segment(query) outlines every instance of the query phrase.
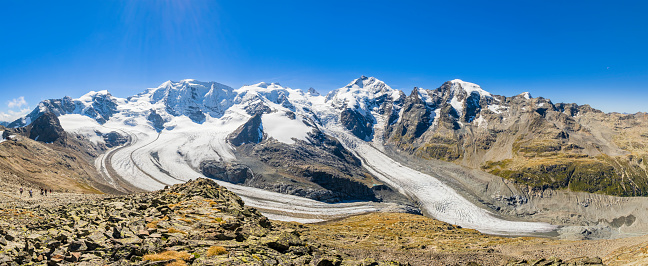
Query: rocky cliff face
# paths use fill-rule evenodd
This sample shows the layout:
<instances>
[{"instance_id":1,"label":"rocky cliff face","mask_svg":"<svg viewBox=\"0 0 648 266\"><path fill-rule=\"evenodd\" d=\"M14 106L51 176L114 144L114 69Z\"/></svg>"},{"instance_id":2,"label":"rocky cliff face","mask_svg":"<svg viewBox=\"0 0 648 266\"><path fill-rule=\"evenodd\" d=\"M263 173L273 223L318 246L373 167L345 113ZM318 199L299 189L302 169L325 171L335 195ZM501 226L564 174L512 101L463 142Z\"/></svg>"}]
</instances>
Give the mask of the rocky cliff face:
<instances>
[{"instance_id":1,"label":"rocky cliff face","mask_svg":"<svg viewBox=\"0 0 648 266\"><path fill-rule=\"evenodd\" d=\"M444 84L436 90L415 90L405 101L400 115L394 115L386 125L384 138L387 144L396 146L401 151L425 158L446 160L474 168L480 168L492 173L518 182L533 189L554 189L569 188L576 191L597 192L625 196L648 195L648 172L644 171L647 152L645 148L646 140L640 136L647 126L646 115L641 113L633 115L605 114L586 105L566 104L555 104L545 98L533 98L527 93L511 97L492 95L473 84L455 80ZM631 128L633 133L623 132Z\"/></svg>"},{"instance_id":2,"label":"rocky cliff face","mask_svg":"<svg viewBox=\"0 0 648 266\"><path fill-rule=\"evenodd\" d=\"M61 142L65 142L65 139L67 136L58 119L54 114L49 112L43 114L27 127L27 131L29 132L29 138L39 141L47 143L51 143L57 141Z\"/></svg>"},{"instance_id":3,"label":"rocky cliff face","mask_svg":"<svg viewBox=\"0 0 648 266\"><path fill-rule=\"evenodd\" d=\"M316 130L311 133L306 141L298 141L294 144L287 144L271 138L265 139L258 143L248 142L237 147L236 152L237 162L203 161L200 166L202 173L209 177L234 183L238 183L267 190L304 197L320 201L332 203L347 201L388 201L407 205L411 205L408 199L396 192L383 185L362 167L361 161L348 150L338 140ZM416 212L417 208L412 206L412 211Z\"/></svg>"},{"instance_id":4,"label":"rocky cliff face","mask_svg":"<svg viewBox=\"0 0 648 266\"><path fill-rule=\"evenodd\" d=\"M245 123L228 136L228 141L237 147L246 143L259 143L264 139L264 135L261 117L263 113L257 113Z\"/></svg>"},{"instance_id":5,"label":"rocky cliff face","mask_svg":"<svg viewBox=\"0 0 648 266\"><path fill-rule=\"evenodd\" d=\"M159 114L154 110L150 110L150 114L147 116L147 120L151 122L152 126L159 132L164 128L164 124L165 122L162 116Z\"/></svg>"},{"instance_id":6,"label":"rocky cliff face","mask_svg":"<svg viewBox=\"0 0 648 266\"><path fill-rule=\"evenodd\" d=\"M200 168L204 175L210 178L221 180L236 184L244 183L254 177L252 170L247 166L236 163L226 163L218 161L205 161L201 163Z\"/></svg>"},{"instance_id":7,"label":"rocky cliff face","mask_svg":"<svg viewBox=\"0 0 648 266\"><path fill-rule=\"evenodd\" d=\"M32 123L25 127L19 128L12 128L8 129L3 132L3 138L7 138L8 136L17 134L22 135L34 140L46 143L55 143L62 144L66 143L67 138L67 134L61 126L60 122L56 115L50 112L47 112L42 114Z\"/></svg>"}]
</instances>

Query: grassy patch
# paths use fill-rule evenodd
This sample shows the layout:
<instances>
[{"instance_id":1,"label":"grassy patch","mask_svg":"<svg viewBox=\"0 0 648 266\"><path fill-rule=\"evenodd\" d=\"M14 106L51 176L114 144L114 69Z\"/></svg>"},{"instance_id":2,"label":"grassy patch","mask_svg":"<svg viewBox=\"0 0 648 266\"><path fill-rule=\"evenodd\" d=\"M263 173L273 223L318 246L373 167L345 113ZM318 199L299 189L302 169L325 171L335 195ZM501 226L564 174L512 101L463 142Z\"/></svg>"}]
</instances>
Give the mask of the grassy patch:
<instances>
[{"instance_id":1,"label":"grassy patch","mask_svg":"<svg viewBox=\"0 0 648 266\"><path fill-rule=\"evenodd\" d=\"M211 246L207 251L206 256L214 256L223 255L228 253L225 247L219 246Z\"/></svg>"},{"instance_id":2,"label":"grassy patch","mask_svg":"<svg viewBox=\"0 0 648 266\"><path fill-rule=\"evenodd\" d=\"M155 254L148 254L143 257L143 260L150 261L161 261L176 260L166 265L180 266L182 266L187 265L185 261L190 259L192 255L184 251L179 252L177 251L166 251L161 253Z\"/></svg>"},{"instance_id":3,"label":"grassy patch","mask_svg":"<svg viewBox=\"0 0 648 266\"><path fill-rule=\"evenodd\" d=\"M168 229L168 233L176 233L187 234L187 233L181 230L180 230L172 227Z\"/></svg>"}]
</instances>

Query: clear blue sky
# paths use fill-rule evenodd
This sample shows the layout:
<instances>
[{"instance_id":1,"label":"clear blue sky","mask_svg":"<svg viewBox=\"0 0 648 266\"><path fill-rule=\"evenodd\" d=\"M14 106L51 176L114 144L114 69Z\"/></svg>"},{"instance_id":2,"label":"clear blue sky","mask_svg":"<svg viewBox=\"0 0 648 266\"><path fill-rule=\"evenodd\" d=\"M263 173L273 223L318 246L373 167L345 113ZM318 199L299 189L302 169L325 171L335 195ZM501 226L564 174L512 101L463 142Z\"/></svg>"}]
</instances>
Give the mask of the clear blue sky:
<instances>
[{"instance_id":1,"label":"clear blue sky","mask_svg":"<svg viewBox=\"0 0 648 266\"><path fill-rule=\"evenodd\" d=\"M605 111L629 112L648 111L648 1L328 1L0 1L0 116L8 116L33 107L41 100L66 96L78 97L91 90L107 90L120 97L130 96L168 80L191 78L206 81L216 81L235 87L262 81L275 82L294 88L313 87L324 92L340 87L361 75L374 76L394 87L408 91L415 86L434 89L445 81L457 78L476 83L492 93L510 96L526 91L560 102L588 103Z\"/></svg>"}]
</instances>

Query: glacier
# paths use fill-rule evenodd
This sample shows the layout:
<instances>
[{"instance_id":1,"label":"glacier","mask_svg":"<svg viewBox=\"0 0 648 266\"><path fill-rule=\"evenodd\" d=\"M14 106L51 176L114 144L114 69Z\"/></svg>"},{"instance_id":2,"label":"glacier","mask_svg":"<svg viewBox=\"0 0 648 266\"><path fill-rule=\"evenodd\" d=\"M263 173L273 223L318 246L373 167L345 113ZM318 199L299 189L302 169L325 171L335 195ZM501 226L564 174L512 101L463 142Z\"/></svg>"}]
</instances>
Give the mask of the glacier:
<instances>
[{"instance_id":1,"label":"glacier","mask_svg":"<svg viewBox=\"0 0 648 266\"><path fill-rule=\"evenodd\" d=\"M452 188L433 176L419 172L398 163L383 153L381 133L390 114L381 109L387 104L397 102L405 97L401 91L395 90L376 78L363 76L325 96L284 87L277 83L260 83L235 89L216 82L202 82L190 79L177 82L169 81L126 99L114 97L105 91L89 93L77 99L66 99L74 109L58 113L63 128L68 132L79 135L96 144L104 141L100 134L116 131L128 137L129 141L126 145L111 148L95 159L95 165L107 182L116 186L118 177L143 190L153 190L205 176L198 170L201 162L208 159L228 162L237 161L233 148L227 141L227 136L251 118L255 112L265 112L262 116L263 129L267 136L291 145L297 141L307 141L307 134L317 129L340 140L343 145L363 160L363 167L382 181L417 201L425 213L439 220L493 234L528 234L554 231L557 227L544 223L510 221L500 218L465 199ZM330 204L300 197L219 181L217 182L239 195L247 205L255 207L272 219L303 222L319 222L357 214L390 210L394 204L371 202L350 202ZM340 112L351 108L372 123L373 138L361 140L340 123ZM464 90L466 95L477 94L481 97L493 97L477 85L453 79L453 90ZM162 117L161 127L157 127L150 118L153 113ZM453 97L452 107L463 112L460 99ZM429 102L430 97L425 90L418 93L424 101ZM35 111L21 121L35 119ZM51 105L41 105L42 109L52 109ZM394 104L392 112L398 112L400 108ZM432 115L439 115L437 110Z\"/></svg>"}]
</instances>

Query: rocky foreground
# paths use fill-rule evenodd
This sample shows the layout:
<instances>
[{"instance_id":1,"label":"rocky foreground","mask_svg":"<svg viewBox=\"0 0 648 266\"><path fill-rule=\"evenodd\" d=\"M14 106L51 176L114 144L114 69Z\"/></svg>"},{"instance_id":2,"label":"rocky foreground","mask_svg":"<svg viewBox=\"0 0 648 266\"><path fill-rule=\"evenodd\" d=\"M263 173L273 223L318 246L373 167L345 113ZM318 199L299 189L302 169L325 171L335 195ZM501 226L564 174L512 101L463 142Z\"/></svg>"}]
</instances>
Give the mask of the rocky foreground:
<instances>
[{"instance_id":1,"label":"rocky foreground","mask_svg":"<svg viewBox=\"0 0 648 266\"><path fill-rule=\"evenodd\" d=\"M603 265L603 260L593 256L566 255L561 245L577 247L583 243L563 243L552 240L532 238L508 238L484 235L474 230L462 228L421 216L404 214L374 214L358 216L319 225L308 225L270 221L256 210L245 206L239 197L208 179L199 179L155 192L116 197L94 196L69 197L67 201L54 195L51 199L17 199L0 201L0 265L247 265ZM636 243L614 252L615 262L645 255L636 248L645 246L643 239L635 239ZM547 250L544 246L553 246L558 252Z\"/></svg>"},{"instance_id":2,"label":"rocky foreground","mask_svg":"<svg viewBox=\"0 0 648 266\"><path fill-rule=\"evenodd\" d=\"M276 227L255 209L244 206L240 198L208 179L199 179L156 192L101 199L55 207L43 208L36 206L15 209L3 208L0 213L0 265L46 264L51 265L67 264L90 265L240 265L339 265L343 258L334 251L321 247L316 244L304 242L294 230L282 230Z\"/></svg>"}]
</instances>

